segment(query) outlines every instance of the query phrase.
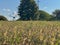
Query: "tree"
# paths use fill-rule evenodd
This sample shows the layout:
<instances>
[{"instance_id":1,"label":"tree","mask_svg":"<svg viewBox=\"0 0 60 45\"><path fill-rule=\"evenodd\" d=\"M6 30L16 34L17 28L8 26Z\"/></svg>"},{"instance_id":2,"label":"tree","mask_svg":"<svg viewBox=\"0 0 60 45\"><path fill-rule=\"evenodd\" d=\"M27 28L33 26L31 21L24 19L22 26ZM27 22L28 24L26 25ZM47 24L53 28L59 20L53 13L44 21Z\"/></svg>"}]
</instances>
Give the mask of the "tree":
<instances>
[{"instance_id":1,"label":"tree","mask_svg":"<svg viewBox=\"0 0 60 45\"><path fill-rule=\"evenodd\" d=\"M54 16L56 20L60 20L60 10L58 9L57 9L53 12L53 16Z\"/></svg>"},{"instance_id":2,"label":"tree","mask_svg":"<svg viewBox=\"0 0 60 45\"><path fill-rule=\"evenodd\" d=\"M34 0L21 0L20 3L20 5L18 7L18 15L20 16L20 20L37 20L39 16L38 15L38 7L35 2Z\"/></svg>"},{"instance_id":3,"label":"tree","mask_svg":"<svg viewBox=\"0 0 60 45\"><path fill-rule=\"evenodd\" d=\"M0 15L0 22L2 20L3 21L7 21L7 17L6 19L5 17Z\"/></svg>"},{"instance_id":4,"label":"tree","mask_svg":"<svg viewBox=\"0 0 60 45\"><path fill-rule=\"evenodd\" d=\"M39 14L39 20L50 20L51 19L51 15L46 12L42 10L39 10L39 12L40 16Z\"/></svg>"}]
</instances>

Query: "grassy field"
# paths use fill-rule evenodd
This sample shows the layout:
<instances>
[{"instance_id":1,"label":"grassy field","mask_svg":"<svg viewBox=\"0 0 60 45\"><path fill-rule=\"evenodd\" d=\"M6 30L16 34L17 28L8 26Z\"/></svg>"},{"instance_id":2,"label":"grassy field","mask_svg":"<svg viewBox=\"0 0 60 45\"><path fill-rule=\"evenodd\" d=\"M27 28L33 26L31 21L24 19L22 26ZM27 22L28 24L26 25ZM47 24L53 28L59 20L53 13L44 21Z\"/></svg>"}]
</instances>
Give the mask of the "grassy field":
<instances>
[{"instance_id":1,"label":"grassy field","mask_svg":"<svg viewBox=\"0 0 60 45\"><path fill-rule=\"evenodd\" d=\"M14 22L16 21L11 22L5 21L0 21L0 45L60 45L60 22L58 21L53 21L55 22L51 21L52 22L46 21L18 21Z\"/></svg>"}]
</instances>

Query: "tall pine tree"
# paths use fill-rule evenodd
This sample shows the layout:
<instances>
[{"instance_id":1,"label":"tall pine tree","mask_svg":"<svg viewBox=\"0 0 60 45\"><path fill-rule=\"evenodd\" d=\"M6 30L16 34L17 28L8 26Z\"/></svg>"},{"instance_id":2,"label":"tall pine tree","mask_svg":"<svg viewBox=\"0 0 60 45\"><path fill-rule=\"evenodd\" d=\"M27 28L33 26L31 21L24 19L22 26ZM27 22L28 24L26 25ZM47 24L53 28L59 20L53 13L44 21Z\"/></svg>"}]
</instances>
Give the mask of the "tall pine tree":
<instances>
[{"instance_id":1,"label":"tall pine tree","mask_svg":"<svg viewBox=\"0 0 60 45\"><path fill-rule=\"evenodd\" d=\"M39 12L38 7L36 4L34 0L20 0L20 5L18 7L18 15L20 16L20 20L38 20L39 15L38 17L38 10Z\"/></svg>"}]
</instances>

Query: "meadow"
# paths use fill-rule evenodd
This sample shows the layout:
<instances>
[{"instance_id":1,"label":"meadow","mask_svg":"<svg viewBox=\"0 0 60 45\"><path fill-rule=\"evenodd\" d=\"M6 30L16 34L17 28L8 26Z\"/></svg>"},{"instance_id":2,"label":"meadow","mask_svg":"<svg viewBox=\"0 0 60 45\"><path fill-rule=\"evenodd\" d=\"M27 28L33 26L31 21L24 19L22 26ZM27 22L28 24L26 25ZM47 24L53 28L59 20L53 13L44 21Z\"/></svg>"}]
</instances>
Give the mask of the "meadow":
<instances>
[{"instance_id":1,"label":"meadow","mask_svg":"<svg viewBox=\"0 0 60 45\"><path fill-rule=\"evenodd\" d=\"M15 21L11 22L7 21L0 21L0 45L60 45L60 21Z\"/></svg>"}]
</instances>

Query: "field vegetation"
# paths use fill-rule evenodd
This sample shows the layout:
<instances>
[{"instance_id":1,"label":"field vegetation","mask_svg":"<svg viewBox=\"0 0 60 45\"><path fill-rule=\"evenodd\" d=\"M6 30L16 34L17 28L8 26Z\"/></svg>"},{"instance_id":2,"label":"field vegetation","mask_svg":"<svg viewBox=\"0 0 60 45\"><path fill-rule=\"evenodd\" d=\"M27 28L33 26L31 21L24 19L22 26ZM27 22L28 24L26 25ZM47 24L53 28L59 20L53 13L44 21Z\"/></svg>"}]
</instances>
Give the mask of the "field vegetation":
<instances>
[{"instance_id":1,"label":"field vegetation","mask_svg":"<svg viewBox=\"0 0 60 45\"><path fill-rule=\"evenodd\" d=\"M60 22L58 21L53 21L55 22L51 21L18 21L14 22L16 21L11 22L7 21L0 21L0 45L60 45Z\"/></svg>"}]
</instances>

